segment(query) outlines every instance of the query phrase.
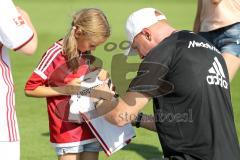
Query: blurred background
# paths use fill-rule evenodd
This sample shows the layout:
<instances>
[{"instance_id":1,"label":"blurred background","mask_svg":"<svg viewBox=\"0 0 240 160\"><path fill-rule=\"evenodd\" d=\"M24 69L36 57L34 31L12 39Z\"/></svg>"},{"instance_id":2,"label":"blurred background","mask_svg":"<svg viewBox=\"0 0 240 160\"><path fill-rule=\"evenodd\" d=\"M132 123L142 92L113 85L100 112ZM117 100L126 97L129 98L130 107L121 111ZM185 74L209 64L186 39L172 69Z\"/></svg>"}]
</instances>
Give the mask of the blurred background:
<instances>
[{"instance_id":1,"label":"blurred background","mask_svg":"<svg viewBox=\"0 0 240 160\"><path fill-rule=\"evenodd\" d=\"M48 160L57 159L54 150L49 142L49 136L47 110L45 99L27 98L24 94L24 86L26 81L40 60L45 51L56 41L64 36L70 27L71 19L71 15L76 11L83 8L94 7L101 9L107 16L111 26L112 33L110 39L104 44L96 49L94 55L102 60L104 68L111 72L111 64L114 56L125 52L119 47L112 51L105 51L103 46L112 41L117 44L126 39L124 27L126 20L130 13L138 9L145 7L153 7L162 11L167 17L170 23L179 30L192 30L197 6L197 1L189 0L125 0L118 1L110 0L21 0L14 0L15 4L23 8L28 12L35 27L38 33L39 43L38 49L34 56L26 57L12 52L11 57L12 67L15 84L16 94L16 106L21 138L21 160ZM133 140L131 144L126 147L109 158L111 160L159 160L162 154L160 145L157 134L143 129L136 129L137 137ZM239 136L240 138L240 73L238 73L231 85L232 98L236 124ZM145 107L144 111L152 115L152 105L151 102ZM139 62L138 56L129 58L128 63ZM124 91L128 85L128 81L120 85L119 90ZM107 159L103 151L100 155L100 159ZM134 76L134 73L128 75L130 78Z\"/></svg>"}]
</instances>

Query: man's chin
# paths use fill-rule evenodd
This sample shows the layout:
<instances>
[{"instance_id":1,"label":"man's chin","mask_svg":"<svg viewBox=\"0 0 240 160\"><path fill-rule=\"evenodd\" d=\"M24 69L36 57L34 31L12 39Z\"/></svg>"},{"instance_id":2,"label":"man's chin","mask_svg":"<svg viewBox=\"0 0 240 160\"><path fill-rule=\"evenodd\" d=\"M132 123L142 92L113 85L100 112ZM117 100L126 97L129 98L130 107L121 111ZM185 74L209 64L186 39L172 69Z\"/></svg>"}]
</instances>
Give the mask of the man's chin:
<instances>
[{"instance_id":1,"label":"man's chin","mask_svg":"<svg viewBox=\"0 0 240 160\"><path fill-rule=\"evenodd\" d=\"M140 59L144 59L145 56L142 55L141 54Z\"/></svg>"},{"instance_id":2,"label":"man's chin","mask_svg":"<svg viewBox=\"0 0 240 160\"><path fill-rule=\"evenodd\" d=\"M139 53L139 55L140 59L144 59L145 57L145 55Z\"/></svg>"}]
</instances>

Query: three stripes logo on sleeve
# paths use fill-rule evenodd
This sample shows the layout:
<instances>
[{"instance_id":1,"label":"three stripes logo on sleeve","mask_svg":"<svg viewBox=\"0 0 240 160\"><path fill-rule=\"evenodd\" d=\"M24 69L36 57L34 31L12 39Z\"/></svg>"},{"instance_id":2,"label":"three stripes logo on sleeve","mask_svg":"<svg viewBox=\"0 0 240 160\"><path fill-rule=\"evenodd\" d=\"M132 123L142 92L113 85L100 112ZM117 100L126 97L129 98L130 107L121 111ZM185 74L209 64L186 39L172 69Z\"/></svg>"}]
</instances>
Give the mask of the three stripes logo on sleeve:
<instances>
[{"instance_id":1,"label":"three stripes logo on sleeve","mask_svg":"<svg viewBox=\"0 0 240 160\"><path fill-rule=\"evenodd\" d=\"M222 66L219 61L217 57L215 57L214 60L213 65L208 71L210 75L207 76L206 79L208 83L208 84L213 85L215 85L223 87L226 89L228 89L228 84L226 80L225 81L226 77L223 70Z\"/></svg>"}]
</instances>

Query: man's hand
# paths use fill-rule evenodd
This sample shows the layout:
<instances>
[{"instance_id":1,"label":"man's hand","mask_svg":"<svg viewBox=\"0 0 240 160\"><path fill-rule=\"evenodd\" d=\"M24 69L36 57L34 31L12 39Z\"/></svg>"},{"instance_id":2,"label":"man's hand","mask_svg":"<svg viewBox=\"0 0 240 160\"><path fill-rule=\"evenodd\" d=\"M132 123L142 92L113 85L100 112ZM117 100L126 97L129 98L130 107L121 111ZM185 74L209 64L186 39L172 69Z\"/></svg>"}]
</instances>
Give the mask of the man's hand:
<instances>
[{"instance_id":1,"label":"man's hand","mask_svg":"<svg viewBox=\"0 0 240 160\"><path fill-rule=\"evenodd\" d=\"M90 94L90 96L93 100L94 101L102 99L110 101L114 98L115 92L110 89L107 83L103 83L103 84L99 86L94 88L95 89L91 89Z\"/></svg>"},{"instance_id":2,"label":"man's hand","mask_svg":"<svg viewBox=\"0 0 240 160\"><path fill-rule=\"evenodd\" d=\"M149 99L149 97L141 93L135 92L127 92L127 94L123 98L118 98L117 102L118 102L116 106L112 106L114 107L112 110L112 111L105 115L105 117L109 122L118 126L123 126L127 124L127 123L131 123L134 120L133 117L137 117L136 116L141 109L148 103Z\"/></svg>"}]
</instances>

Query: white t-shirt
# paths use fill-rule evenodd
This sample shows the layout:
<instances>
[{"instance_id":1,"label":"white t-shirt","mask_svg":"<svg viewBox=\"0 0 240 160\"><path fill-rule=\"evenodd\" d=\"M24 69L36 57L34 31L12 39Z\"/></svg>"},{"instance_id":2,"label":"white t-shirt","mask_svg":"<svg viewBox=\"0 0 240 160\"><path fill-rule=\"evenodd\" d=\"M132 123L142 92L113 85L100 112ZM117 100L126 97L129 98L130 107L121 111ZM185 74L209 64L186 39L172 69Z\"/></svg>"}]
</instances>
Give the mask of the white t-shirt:
<instances>
[{"instance_id":1,"label":"white t-shirt","mask_svg":"<svg viewBox=\"0 0 240 160\"><path fill-rule=\"evenodd\" d=\"M15 141L19 141L19 134L17 121L15 107L15 98L13 81L11 73L10 62L7 50L7 48L15 50L19 49L29 42L33 37L33 33L13 4L12 0L0 0L0 76L0 134L0 141L5 141L10 142Z\"/></svg>"}]
</instances>

